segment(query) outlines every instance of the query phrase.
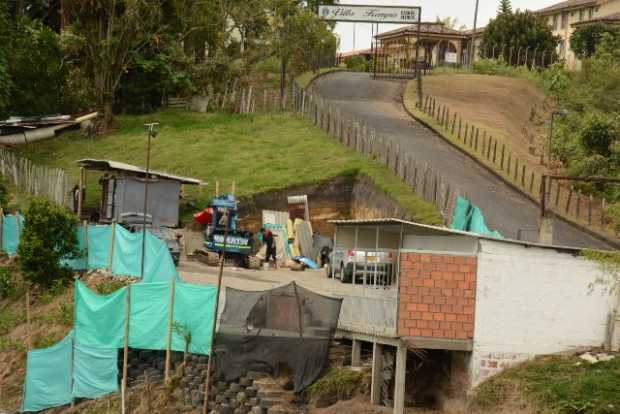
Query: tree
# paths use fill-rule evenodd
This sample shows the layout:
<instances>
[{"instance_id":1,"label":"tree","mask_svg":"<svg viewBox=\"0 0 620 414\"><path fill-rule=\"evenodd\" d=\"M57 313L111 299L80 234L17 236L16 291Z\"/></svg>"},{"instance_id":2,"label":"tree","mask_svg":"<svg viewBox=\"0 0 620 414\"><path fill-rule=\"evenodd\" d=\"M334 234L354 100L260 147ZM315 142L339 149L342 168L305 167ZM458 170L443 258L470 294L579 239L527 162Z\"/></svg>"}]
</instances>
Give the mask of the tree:
<instances>
[{"instance_id":1,"label":"tree","mask_svg":"<svg viewBox=\"0 0 620 414\"><path fill-rule=\"evenodd\" d=\"M457 17L448 17L442 18L438 16L436 16L436 22L439 23L443 23L443 24L446 28L460 30L458 31L462 31L466 29L466 25L460 24L462 25L458 25L459 22Z\"/></svg>"},{"instance_id":2,"label":"tree","mask_svg":"<svg viewBox=\"0 0 620 414\"><path fill-rule=\"evenodd\" d=\"M69 30L64 34L69 48L76 56L93 85L96 107L101 112L98 127L99 133L107 130L113 121L115 95L118 90L123 74L131 67L140 51L153 42L157 42L157 29L161 8L160 0L70 0L68 5L71 11L71 24Z\"/></svg>"},{"instance_id":3,"label":"tree","mask_svg":"<svg viewBox=\"0 0 620 414\"><path fill-rule=\"evenodd\" d=\"M505 56L509 56L511 49L515 51L515 57L517 50L522 49L521 57L524 58L526 48L531 52L554 51L558 42L558 38L554 36L551 30L544 19L528 11L522 11L518 10L513 13L502 13L488 23L483 35L481 46L483 50L489 50L494 49L500 52L503 51Z\"/></svg>"},{"instance_id":4,"label":"tree","mask_svg":"<svg viewBox=\"0 0 620 414\"><path fill-rule=\"evenodd\" d=\"M18 248L20 266L25 278L31 282L43 286L50 286L58 280L65 281L71 278L72 270L61 263L61 259L74 259L80 255L76 248L77 240L75 229L76 222L74 216L63 208L49 201L41 199L34 199L24 214L24 224Z\"/></svg>"},{"instance_id":5,"label":"tree","mask_svg":"<svg viewBox=\"0 0 620 414\"><path fill-rule=\"evenodd\" d=\"M571 37L570 42L570 46L580 59L588 58L593 56L598 46L601 42L605 33L609 33L613 36L620 36L620 29L618 26L601 23L594 23L581 26L577 28Z\"/></svg>"},{"instance_id":6,"label":"tree","mask_svg":"<svg viewBox=\"0 0 620 414\"><path fill-rule=\"evenodd\" d=\"M511 1L509 0L500 0L500 4L498 8L497 13L498 15L503 14L511 14L512 12L512 8Z\"/></svg>"}]
</instances>

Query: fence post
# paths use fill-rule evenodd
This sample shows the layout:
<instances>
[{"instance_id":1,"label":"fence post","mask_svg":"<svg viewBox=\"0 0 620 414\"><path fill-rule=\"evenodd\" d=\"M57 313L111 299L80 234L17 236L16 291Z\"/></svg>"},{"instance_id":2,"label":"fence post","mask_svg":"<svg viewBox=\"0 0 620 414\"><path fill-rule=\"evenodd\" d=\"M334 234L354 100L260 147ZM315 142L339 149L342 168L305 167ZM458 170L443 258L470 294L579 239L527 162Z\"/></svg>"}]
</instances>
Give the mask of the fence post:
<instances>
[{"instance_id":1,"label":"fence post","mask_svg":"<svg viewBox=\"0 0 620 414\"><path fill-rule=\"evenodd\" d=\"M525 187L525 183L526 167L525 162L522 166L522 172L521 181L522 187Z\"/></svg>"},{"instance_id":2,"label":"fence post","mask_svg":"<svg viewBox=\"0 0 620 414\"><path fill-rule=\"evenodd\" d=\"M593 197L590 193L588 200L588 224L591 225L592 225L592 209Z\"/></svg>"},{"instance_id":3,"label":"fence post","mask_svg":"<svg viewBox=\"0 0 620 414\"><path fill-rule=\"evenodd\" d=\"M116 220L114 217L112 220L112 228L110 236L110 246L108 250L108 269L111 273L112 271L112 267L114 255L114 246L116 235Z\"/></svg>"},{"instance_id":4,"label":"fence post","mask_svg":"<svg viewBox=\"0 0 620 414\"><path fill-rule=\"evenodd\" d=\"M571 185L569 192L569 194L566 205L565 214L568 214L569 212L571 201L573 194L573 188Z\"/></svg>"},{"instance_id":5,"label":"fence post","mask_svg":"<svg viewBox=\"0 0 620 414\"><path fill-rule=\"evenodd\" d=\"M453 115L452 125L451 132L453 136L455 132L456 120L457 116L456 111Z\"/></svg>"},{"instance_id":6,"label":"fence post","mask_svg":"<svg viewBox=\"0 0 620 414\"><path fill-rule=\"evenodd\" d=\"M579 220L580 216L581 209L581 205L582 197L581 190L578 190L577 193L576 215L577 220Z\"/></svg>"},{"instance_id":7,"label":"fence post","mask_svg":"<svg viewBox=\"0 0 620 414\"><path fill-rule=\"evenodd\" d=\"M128 340L129 330L130 308L131 285L126 286L125 318L124 331L125 338L124 339L123 371L122 382L121 388L122 410L122 414L126 414L127 386L127 380L128 358Z\"/></svg>"},{"instance_id":8,"label":"fence post","mask_svg":"<svg viewBox=\"0 0 620 414\"><path fill-rule=\"evenodd\" d=\"M169 375L171 360L171 345L172 339L173 317L174 303L174 299L176 284L176 278L172 278L170 294L169 301L168 329L167 344L165 360L165 381L168 382L169 380Z\"/></svg>"},{"instance_id":9,"label":"fence post","mask_svg":"<svg viewBox=\"0 0 620 414\"><path fill-rule=\"evenodd\" d=\"M531 174L530 186L529 190L531 194L533 191L534 182L535 178L534 172L533 170Z\"/></svg>"},{"instance_id":10,"label":"fence post","mask_svg":"<svg viewBox=\"0 0 620 414\"><path fill-rule=\"evenodd\" d=\"M475 144L474 151L477 152L478 150L479 133L479 129L477 127L475 130Z\"/></svg>"},{"instance_id":11,"label":"fence post","mask_svg":"<svg viewBox=\"0 0 620 414\"><path fill-rule=\"evenodd\" d=\"M504 167L505 153L505 144L502 144L501 159L500 166L500 170L503 171L504 171Z\"/></svg>"},{"instance_id":12,"label":"fence post","mask_svg":"<svg viewBox=\"0 0 620 414\"><path fill-rule=\"evenodd\" d=\"M463 118L459 117L458 135L458 140L459 142L461 138L462 126L462 119Z\"/></svg>"}]
</instances>

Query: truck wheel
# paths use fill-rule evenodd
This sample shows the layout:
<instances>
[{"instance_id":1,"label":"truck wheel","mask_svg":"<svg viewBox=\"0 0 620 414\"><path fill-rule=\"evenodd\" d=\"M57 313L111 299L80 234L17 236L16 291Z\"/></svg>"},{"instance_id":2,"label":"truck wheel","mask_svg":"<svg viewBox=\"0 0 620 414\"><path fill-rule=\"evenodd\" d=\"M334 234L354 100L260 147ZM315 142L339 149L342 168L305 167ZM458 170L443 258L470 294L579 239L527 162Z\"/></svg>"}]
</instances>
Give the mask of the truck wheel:
<instances>
[{"instance_id":1,"label":"truck wheel","mask_svg":"<svg viewBox=\"0 0 620 414\"><path fill-rule=\"evenodd\" d=\"M261 259L255 256L249 256L247 261L248 263L248 268L251 269L256 270L260 269L261 265Z\"/></svg>"}]
</instances>

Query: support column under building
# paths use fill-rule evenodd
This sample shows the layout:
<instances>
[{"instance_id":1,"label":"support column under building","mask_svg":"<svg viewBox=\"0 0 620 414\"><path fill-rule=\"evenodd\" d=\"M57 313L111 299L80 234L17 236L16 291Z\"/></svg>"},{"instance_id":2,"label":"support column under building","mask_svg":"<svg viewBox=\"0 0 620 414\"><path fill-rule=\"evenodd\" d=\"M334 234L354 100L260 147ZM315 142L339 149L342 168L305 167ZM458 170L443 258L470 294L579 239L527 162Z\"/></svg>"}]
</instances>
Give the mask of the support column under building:
<instances>
[{"instance_id":1,"label":"support column under building","mask_svg":"<svg viewBox=\"0 0 620 414\"><path fill-rule=\"evenodd\" d=\"M395 381L394 398L394 407L393 414L404 414L405 410L405 398L406 376L407 349L406 345L402 344L397 347L396 356Z\"/></svg>"},{"instance_id":2,"label":"support column under building","mask_svg":"<svg viewBox=\"0 0 620 414\"><path fill-rule=\"evenodd\" d=\"M381 392L383 381L383 345L374 341L373 345L372 366L371 393L371 404L378 405L381 403Z\"/></svg>"},{"instance_id":3,"label":"support column under building","mask_svg":"<svg viewBox=\"0 0 620 414\"><path fill-rule=\"evenodd\" d=\"M352 343L352 347L351 366L354 367L360 367L361 365L361 352L362 342L359 340L353 340Z\"/></svg>"}]
</instances>

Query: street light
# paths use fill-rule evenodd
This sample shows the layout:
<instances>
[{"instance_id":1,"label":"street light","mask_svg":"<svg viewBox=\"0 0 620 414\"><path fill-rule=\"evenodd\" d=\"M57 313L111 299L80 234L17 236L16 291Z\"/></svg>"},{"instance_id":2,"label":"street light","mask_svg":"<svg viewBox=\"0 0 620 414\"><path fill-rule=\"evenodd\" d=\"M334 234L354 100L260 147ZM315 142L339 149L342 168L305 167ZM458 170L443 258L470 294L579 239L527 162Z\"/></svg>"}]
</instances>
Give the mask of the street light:
<instances>
[{"instance_id":1,"label":"street light","mask_svg":"<svg viewBox=\"0 0 620 414\"><path fill-rule=\"evenodd\" d=\"M146 163L146 172L144 182L144 197L143 220L142 243L141 273L141 279L144 279L145 258L146 236L147 215L148 201L148 191L150 163L150 153L151 139L155 139L158 133L155 129L160 123L148 123L143 125L147 131Z\"/></svg>"}]
</instances>

